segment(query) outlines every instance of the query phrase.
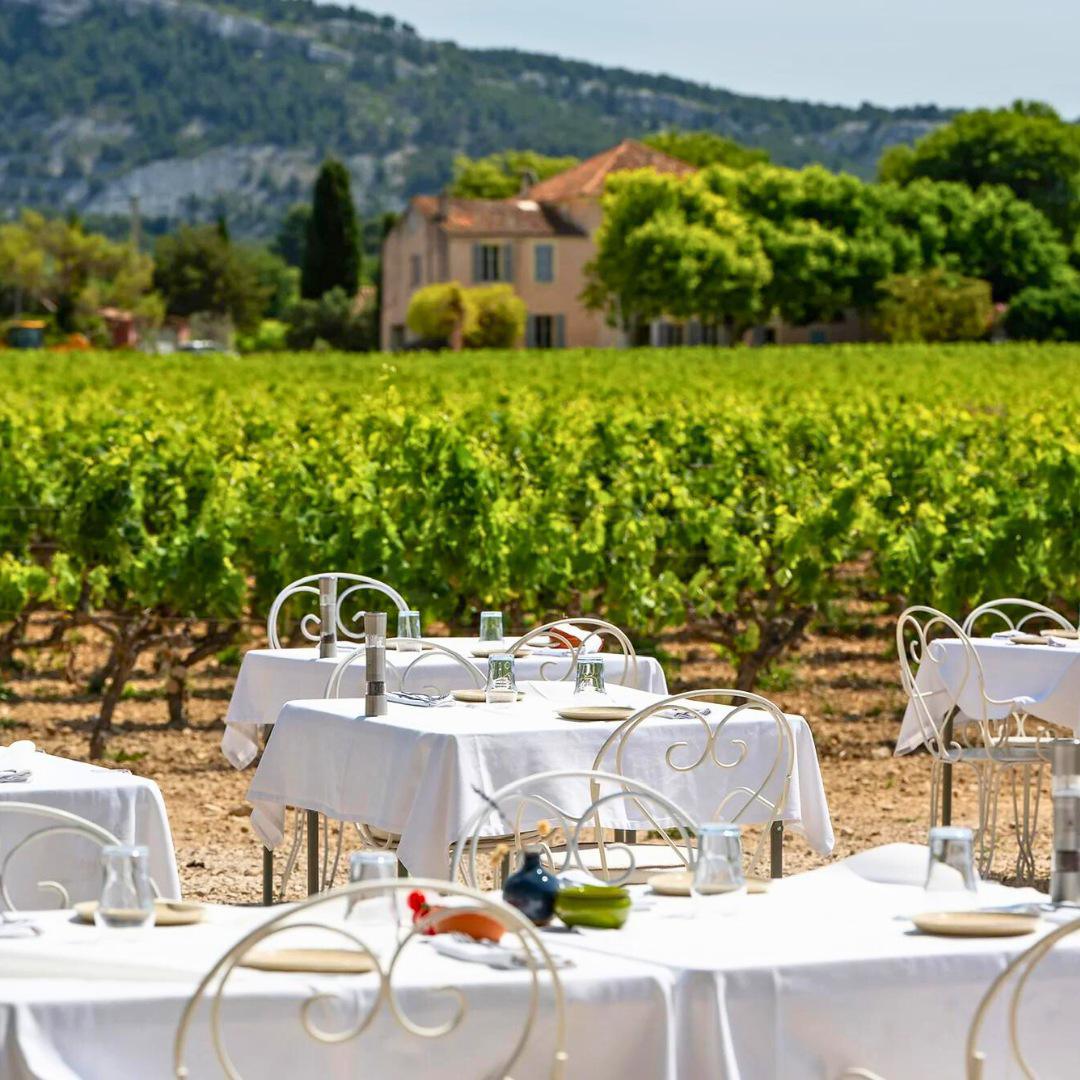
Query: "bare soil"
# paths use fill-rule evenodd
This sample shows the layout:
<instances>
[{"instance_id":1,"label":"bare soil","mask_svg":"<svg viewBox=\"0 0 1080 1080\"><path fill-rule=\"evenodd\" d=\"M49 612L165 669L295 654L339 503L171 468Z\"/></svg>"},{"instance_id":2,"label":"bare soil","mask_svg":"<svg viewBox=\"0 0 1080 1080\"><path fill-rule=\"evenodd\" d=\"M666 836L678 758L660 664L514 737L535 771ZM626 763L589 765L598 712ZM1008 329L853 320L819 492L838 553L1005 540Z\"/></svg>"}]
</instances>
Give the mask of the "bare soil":
<instances>
[{"instance_id":1,"label":"bare soil","mask_svg":"<svg viewBox=\"0 0 1080 1080\"><path fill-rule=\"evenodd\" d=\"M789 712L802 714L809 721L815 738L836 837L835 858L891 841L926 842L930 762L924 752L897 758L892 753L904 704L892 642L892 621L864 612L853 619L843 634L811 634L761 690ZM258 903L261 895L261 848L250 827L245 794L252 773L234 770L220 753L223 719L238 667L214 658L192 672L188 727L168 728L163 680L157 675L155 657L146 657L120 703L105 765L152 778L160 787L167 805L185 896L221 902ZM73 664L61 653L42 650L17 655L19 666L0 681L0 742L29 738L51 753L85 761L90 727L101 697L86 691L86 679L104 660L103 643L90 636L77 645ZM681 632L663 639L660 652L672 690L730 684L731 674L708 643ZM785 840L785 871L808 869L826 862L790 831ZM954 822L974 823L974 782L960 770L955 781ZM1040 877L1049 875L1050 823L1048 794L1045 790L1037 850ZM1013 855L1008 807L1001 806L1004 849L997 867L1007 879ZM300 895L303 858L291 891Z\"/></svg>"}]
</instances>

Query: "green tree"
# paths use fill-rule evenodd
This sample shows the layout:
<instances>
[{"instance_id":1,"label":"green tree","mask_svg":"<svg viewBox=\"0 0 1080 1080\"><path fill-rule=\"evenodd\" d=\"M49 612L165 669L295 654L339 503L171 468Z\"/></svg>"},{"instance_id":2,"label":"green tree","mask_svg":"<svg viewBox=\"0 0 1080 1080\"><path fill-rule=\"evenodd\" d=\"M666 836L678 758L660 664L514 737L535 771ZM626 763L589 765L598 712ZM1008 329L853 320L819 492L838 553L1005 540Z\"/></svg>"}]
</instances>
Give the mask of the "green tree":
<instances>
[{"instance_id":1,"label":"green tree","mask_svg":"<svg viewBox=\"0 0 1080 1080\"><path fill-rule=\"evenodd\" d=\"M342 163L329 158L323 163L315 184L311 215L307 231L301 277L301 294L306 299L317 299L330 289L341 288L350 296L355 295L359 283L361 266L360 229L352 196L348 171Z\"/></svg>"},{"instance_id":2,"label":"green tree","mask_svg":"<svg viewBox=\"0 0 1080 1080\"><path fill-rule=\"evenodd\" d=\"M891 276L879 284L883 299L879 306L877 324L883 336L891 342L934 342L978 340L986 337L993 323L994 311L989 283L983 280L956 276L938 268L920 274Z\"/></svg>"},{"instance_id":3,"label":"green tree","mask_svg":"<svg viewBox=\"0 0 1080 1080\"><path fill-rule=\"evenodd\" d=\"M733 140L711 131L685 131L671 129L650 134L642 138L643 143L690 164L701 167L719 164L738 169L769 162L769 153L763 149L746 147Z\"/></svg>"},{"instance_id":4,"label":"green tree","mask_svg":"<svg viewBox=\"0 0 1080 1080\"><path fill-rule=\"evenodd\" d=\"M1020 291L1010 303L1004 317L1004 326L1009 337L1018 339L1060 341L1080 341L1080 283L1073 279L1052 288L1033 287Z\"/></svg>"},{"instance_id":5,"label":"green tree","mask_svg":"<svg viewBox=\"0 0 1080 1080\"><path fill-rule=\"evenodd\" d=\"M316 300L302 299L291 310L288 317L289 327L285 337L288 347L293 349L332 348L348 351L367 351L375 346L375 329L370 308L357 312L355 298L339 287L327 291Z\"/></svg>"},{"instance_id":6,"label":"green tree","mask_svg":"<svg viewBox=\"0 0 1080 1080\"><path fill-rule=\"evenodd\" d=\"M266 311L276 287L268 270L272 258L279 269L280 261L265 251L231 243L223 238L216 225L183 226L174 234L160 238L155 248L154 283L164 297L167 311L182 316L205 312L229 316L239 330L250 330L256 327Z\"/></svg>"},{"instance_id":7,"label":"green tree","mask_svg":"<svg viewBox=\"0 0 1080 1080\"><path fill-rule=\"evenodd\" d=\"M270 249L278 255L290 266L299 268L303 265L307 234L312 214L312 207L306 203L296 203L285 213Z\"/></svg>"},{"instance_id":8,"label":"green tree","mask_svg":"<svg viewBox=\"0 0 1080 1080\"><path fill-rule=\"evenodd\" d=\"M515 345L523 334L527 317L526 305L508 284L497 284L465 290L466 308L467 315L463 335L464 344L470 348L509 348Z\"/></svg>"},{"instance_id":9,"label":"green tree","mask_svg":"<svg viewBox=\"0 0 1080 1080\"><path fill-rule=\"evenodd\" d=\"M416 291L411 297L406 316L406 326L424 342L437 345L444 345L450 342L456 331L464 328L468 313L465 291L457 281L426 286Z\"/></svg>"},{"instance_id":10,"label":"green tree","mask_svg":"<svg viewBox=\"0 0 1080 1080\"><path fill-rule=\"evenodd\" d=\"M962 183L973 189L985 184L1001 184L1043 212L1070 242L1080 223L1080 133L1075 125L1064 122L1050 107L1036 103L1017 102L1012 108L966 112L918 141L914 148L900 147L886 152L879 164L880 178L904 184L919 178Z\"/></svg>"},{"instance_id":11,"label":"green tree","mask_svg":"<svg viewBox=\"0 0 1080 1080\"><path fill-rule=\"evenodd\" d=\"M524 177L534 177L538 182L578 164L579 159L571 156L554 157L527 150L509 150L474 159L463 155L454 158L453 177L449 189L451 195L463 198L508 198L518 193Z\"/></svg>"}]
</instances>

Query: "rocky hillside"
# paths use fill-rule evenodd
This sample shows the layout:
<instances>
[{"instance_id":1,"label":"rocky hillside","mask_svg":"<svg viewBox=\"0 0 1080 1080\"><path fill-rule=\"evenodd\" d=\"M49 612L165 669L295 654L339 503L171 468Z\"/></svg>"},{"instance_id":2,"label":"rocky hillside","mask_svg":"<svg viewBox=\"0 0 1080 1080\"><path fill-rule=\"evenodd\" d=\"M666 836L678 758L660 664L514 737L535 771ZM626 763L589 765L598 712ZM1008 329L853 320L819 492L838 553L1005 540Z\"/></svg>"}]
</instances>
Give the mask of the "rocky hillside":
<instances>
[{"instance_id":1,"label":"rocky hillside","mask_svg":"<svg viewBox=\"0 0 1080 1080\"><path fill-rule=\"evenodd\" d=\"M547 153L589 154L619 139L664 127L707 128L766 149L781 163L799 165L813 160L869 176L883 147L915 138L945 118L933 107L892 111L866 106L856 109L747 97L684 81L506 50L469 50L420 38L412 28L388 17L299 0L0 0L0 197L8 214L23 204L97 217L127 214L132 194L138 196L144 217L162 222L227 214L234 231L267 234L290 203L306 196L320 158L332 152L348 163L363 212L395 208L410 194L443 185L455 153L481 154L512 147L528 147Z\"/></svg>"}]
</instances>

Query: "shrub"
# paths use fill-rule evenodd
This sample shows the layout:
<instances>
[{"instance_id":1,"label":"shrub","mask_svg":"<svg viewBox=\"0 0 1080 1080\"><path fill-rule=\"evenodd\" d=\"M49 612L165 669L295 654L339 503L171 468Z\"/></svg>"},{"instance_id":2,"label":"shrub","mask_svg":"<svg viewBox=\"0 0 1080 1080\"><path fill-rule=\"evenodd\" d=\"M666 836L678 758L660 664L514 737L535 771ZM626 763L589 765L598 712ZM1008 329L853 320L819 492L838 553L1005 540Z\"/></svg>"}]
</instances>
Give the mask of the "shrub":
<instances>
[{"instance_id":1,"label":"shrub","mask_svg":"<svg viewBox=\"0 0 1080 1080\"><path fill-rule=\"evenodd\" d=\"M879 290L883 297L879 304L877 324L879 330L886 339L893 342L934 342L976 340L986 337L992 325L994 317L990 283L981 279L952 275L941 269L934 269L920 274L891 276L881 282Z\"/></svg>"},{"instance_id":2,"label":"shrub","mask_svg":"<svg viewBox=\"0 0 1080 1080\"><path fill-rule=\"evenodd\" d=\"M443 345L448 344L457 329L464 326L467 318L467 306L465 291L457 281L426 286L412 295L406 317L406 323L409 329L423 341Z\"/></svg>"},{"instance_id":3,"label":"shrub","mask_svg":"<svg viewBox=\"0 0 1080 1080\"><path fill-rule=\"evenodd\" d=\"M321 342L326 346L348 351L364 351L372 348L374 343L374 326L370 308L360 312L354 311L354 301L343 289L336 287L326 292L318 300L300 300L289 313L289 329L286 335L288 347L294 349L311 349Z\"/></svg>"},{"instance_id":4,"label":"shrub","mask_svg":"<svg viewBox=\"0 0 1080 1080\"><path fill-rule=\"evenodd\" d=\"M524 331L527 315L526 306L509 285L496 284L489 286L465 290L466 304L466 324L464 330L464 344L471 348L511 348L518 342Z\"/></svg>"},{"instance_id":5,"label":"shrub","mask_svg":"<svg viewBox=\"0 0 1080 1080\"><path fill-rule=\"evenodd\" d=\"M1045 288L1030 287L1019 292L1008 307L1004 321L1006 332L1010 337L1018 339L1072 341L1080 340L1080 285L1072 282L1057 287Z\"/></svg>"}]
</instances>

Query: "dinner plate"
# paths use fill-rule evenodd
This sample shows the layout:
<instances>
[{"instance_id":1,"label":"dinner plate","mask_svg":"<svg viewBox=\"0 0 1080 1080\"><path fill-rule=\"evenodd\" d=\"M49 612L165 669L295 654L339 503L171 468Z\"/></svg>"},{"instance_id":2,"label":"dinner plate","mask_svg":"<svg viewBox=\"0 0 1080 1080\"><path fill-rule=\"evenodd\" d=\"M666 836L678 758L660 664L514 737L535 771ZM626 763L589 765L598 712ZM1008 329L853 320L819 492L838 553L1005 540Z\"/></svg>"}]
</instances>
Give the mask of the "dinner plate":
<instances>
[{"instance_id":1,"label":"dinner plate","mask_svg":"<svg viewBox=\"0 0 1080 1080\"><path fill-rule=\"evenodd\" d=\"M942 936L977 937L996 937L1019 936L1034 932L1038 927L1040 920L1038 916L1018 913L967 911L927 912L912 916L912 921L918 929L924 933Z\"/></svg>"},{"instance_id":2,"label":"dinner plate","mask_svg":"<svg viewBox=\"0 0 1080 1080\"><path fill-rule=\"evenodd\" d=\"M1040 632L1040 636L1047 638L1052 637L1068 640L1076 640L1080 635L1080 631L1061 628L1045 629Z\"/></svg>"},{"instance_id":3,"label":"dinner plate","mask_svg":"<svg viewBox=\"0 0 1080 1080\"><path fill-rule=\"evenodd\" d=\"M648 884L653 892L659 895L669 896L686 897L690 895L690 889L693 875L691 871L670 871L654 874L648 880ZM757 878L747 878L747 893L752 894L761 894L766 892L768 888L768 881Z\"/></svg>"},{"instance_id":4,"label":"dinner plate","mask_svg":"<svg viewBox=\"0 0 1080 1080\"><path fill-rule=\"evenodd\" d=\"M155 913L154 926L175 926L190 925L201 922L205 917L205 906L197 902L156 898L154 902ZM81 922L92 923L99 905L99 901L86 901L74 904L74 910Z\"/></svg>"},{"instance_id":5,"label":"dinner plate","mask_svg":"<svg viewBox=\"0 0 1080 1080\"><path fill-rule=\"evenodd\" d=\"M482 645L477 645L470 650L472 656L480 658L488 658L493 655L504 654L509 654L510 643L501 643ZM519 649L514 655L519 657L526 655L525 649Z\"/></svg>"},{"instance_id":6,"label":"dinner plate","mask_svg":"<svg viewBox=\"0 0 1080 1080\"><path fill-rule=\"evenodd\" d=\"M452 691L452 697L457 701L465 703L486 703L486 691L483 689L461 689ZM517 691L517 701L522 700L525 696L523 692Z\"/></svg>"},{"instance_id":7,"label":"dinner plate","mask_svg":"<svg viewBox=\"0 0 1080 1080\"><path fill-rule=\"evenodd\" d=\"M636 711L633 707L595 705L591 706L568 706L557 710L558 716L567 720L583 722L598 721L624 720Z\"/></svg>"},{"instance_id":8,"label":"dinner plate","mask_svg":"<svg viewBox=\"0 0 1080 1080\"><path fill-rule=\"evenodd\" d=\"M354 949L336 948L283 948L279 949L256 949L249 953L239 962L239 966L263 971L332 974L361 974L375 970L375 962L369 954Z\"/></svg>"}]
</instances>

